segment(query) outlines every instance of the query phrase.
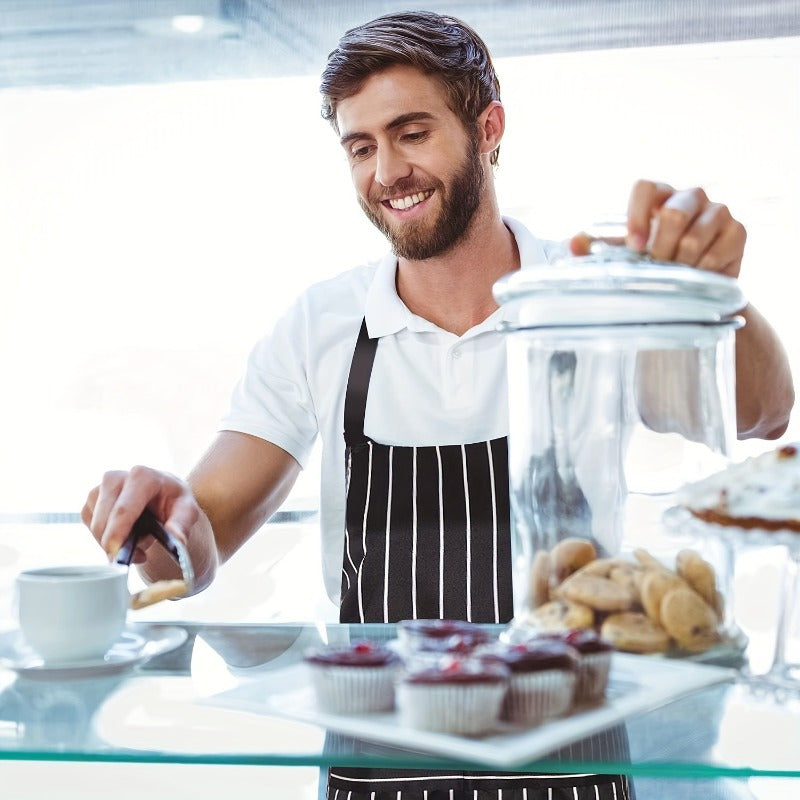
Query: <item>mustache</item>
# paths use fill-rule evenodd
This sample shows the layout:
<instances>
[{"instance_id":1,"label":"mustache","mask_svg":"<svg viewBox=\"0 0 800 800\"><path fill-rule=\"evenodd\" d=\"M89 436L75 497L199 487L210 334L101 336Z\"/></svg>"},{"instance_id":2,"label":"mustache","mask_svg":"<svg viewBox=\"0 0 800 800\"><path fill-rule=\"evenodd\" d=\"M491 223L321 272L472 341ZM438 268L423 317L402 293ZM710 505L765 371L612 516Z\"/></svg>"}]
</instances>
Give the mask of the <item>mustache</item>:
<instances>
[{"instance_id":1,"label":"mustache","mask_svg":"<svg viewBox=\"0 0 800 800\"><path fill-rule=\"evenodd\" d=\"M431 185L424 185L416 181L410 180L402 180L390 187L382 187L377 191L370 193L369 198L372 203L380 203L395 198L427 191L433 188Z\"/></svg>"}]
</instances>

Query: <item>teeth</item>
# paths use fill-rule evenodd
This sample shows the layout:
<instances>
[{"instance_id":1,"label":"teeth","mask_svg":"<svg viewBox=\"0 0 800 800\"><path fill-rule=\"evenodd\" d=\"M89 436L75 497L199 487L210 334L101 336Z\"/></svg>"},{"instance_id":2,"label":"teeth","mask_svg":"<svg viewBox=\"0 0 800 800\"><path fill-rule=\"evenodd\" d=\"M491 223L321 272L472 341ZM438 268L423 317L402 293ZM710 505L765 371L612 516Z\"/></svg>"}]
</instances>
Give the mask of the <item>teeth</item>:
<instances>
[{"instance_id":1,"label":"teeth","mask_svg":"<svg viewBox=\"0 0 800 800\"><path fill-rule=\"evenodd\" d=\"M399 198L394 198L389 200L389 203L392 208L400 210L408 208L421 202L429 197L433 193L430 191L426 191Z\"/></svg>"}]
</instances>

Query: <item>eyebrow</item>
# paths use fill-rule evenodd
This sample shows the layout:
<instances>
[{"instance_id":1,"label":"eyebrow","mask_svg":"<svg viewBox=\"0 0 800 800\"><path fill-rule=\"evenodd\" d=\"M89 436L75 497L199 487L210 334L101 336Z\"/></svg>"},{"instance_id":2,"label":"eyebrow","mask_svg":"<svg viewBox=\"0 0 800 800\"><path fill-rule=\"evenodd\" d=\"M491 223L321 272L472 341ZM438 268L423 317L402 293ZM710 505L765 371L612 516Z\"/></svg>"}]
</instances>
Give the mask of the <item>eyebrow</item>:
<instances>
[{"instance_id":1,"label":"eyebrow","mask_svg":"<svg viewBox=\"0 0 800 800\"><path fill-rule=\"evenodd\" d=\"M387 123L384 129L388 131L413 122L424 121L435 119L434 115L428 112L420 111L418 112L411 112L400 115ZM356 131L345 135L340 138L340 143L343 147L348 143L355 140L372 138L370 134Z\"/></svg>"}]
</instances>

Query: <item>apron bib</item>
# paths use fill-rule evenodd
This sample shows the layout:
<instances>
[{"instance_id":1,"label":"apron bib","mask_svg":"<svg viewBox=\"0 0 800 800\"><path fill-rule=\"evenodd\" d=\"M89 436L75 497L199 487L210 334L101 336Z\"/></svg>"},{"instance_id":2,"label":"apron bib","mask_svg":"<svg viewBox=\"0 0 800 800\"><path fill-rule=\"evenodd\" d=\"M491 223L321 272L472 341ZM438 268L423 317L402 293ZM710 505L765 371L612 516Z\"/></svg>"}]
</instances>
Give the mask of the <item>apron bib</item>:
<instances>
[{"instance_id":1,"label":"apron bib","mask_svg":"<svg viewBox=\"0 0 800 800\"><path fill-rule=\"evenodd\" d=\"M379 444L364 435L364 419L371 372L379 339L369 339L364 319L356 343L345 396L344 419L346 486L346 520L340 612L340 623L391 623L406 619L459 619L479 623L506 623L513 617L507 438L466 444L414 447ZM627 800L630 796L625 776L528 775L523 773L380 769L331 767L328 777L327 800L549 800Z\"/></svg>"}]
</instances>

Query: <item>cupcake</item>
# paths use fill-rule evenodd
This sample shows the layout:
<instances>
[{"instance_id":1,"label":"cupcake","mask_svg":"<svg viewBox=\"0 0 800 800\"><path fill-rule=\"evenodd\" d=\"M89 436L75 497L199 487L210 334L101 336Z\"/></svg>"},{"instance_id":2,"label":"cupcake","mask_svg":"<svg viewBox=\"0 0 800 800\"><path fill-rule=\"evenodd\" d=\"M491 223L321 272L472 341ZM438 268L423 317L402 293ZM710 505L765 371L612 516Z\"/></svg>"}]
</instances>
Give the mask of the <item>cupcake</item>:
<instances>
[{"instance_id":1,"label":"cupcake","mask_svg":"<svg viewBox=\"0 0 800 800\"><path fill-rule=\"evenodd\" d=\"M575 698L575 704L597 703L603 699L608 685L612 656L615 649L613 645L592 629L576 629L566 631L541 633L539 638L547 638L565 643L577 651L579 660Z\"/></svg>"},{"instance_id":2,"label":"cupcake","mask_svg":"<svg viewBox=\"0 0 800 800\"><path fill-rule=\"evenodd\" d=\"M401 677L396 688L397 705L404 725L418 729L463 735L475 735L484 733L494 728L498 720L509 677L509 670L502 663L473 658L444 657L434 665L408 669Z\"/></svg>"},{"instance_id":3,"label":"cupcake","mask_svg":"<svg viewBox=\"0 0 800 800\"><path fill-rule=\"evenodd\" d=\"M491 638L487 632L474 623L457 620L433 619L420 619L416 620L404 620L398 623L397 629L400 646L405 653L422 651L446 653L450 652L456 655L466 655L477 646L488 642Z\"/></svg>"},{"instance_id":4,"label":"cupcake","mask_svg":"<svg viewBox=\"0 0 800 800\"><path fill-rule=\"evenodd\" d=\"M463 658L468 657L479 647L488 643L492 638L487 632L476 625L466 622L446 620L406 620L398 624L398 649L406 662L413 666L421 666L438 662L442 657L449 656Z\"/></svg>"},{"instance_id":5,"label":"cupcake","mask_svg":"<svg viewBox=\"0 0 800 800\"><path fill-rule=\"evenodd\" d=\"M569 711L573 703L579 667L578 653L566 643L556 640L534 638L523 643L507 644L498 644L486 649L483 657L496 660L504 664L510 671L509 687L503 702L501 717L515 724L536 725L548 719L560 716Z\"/></svg>"},{"instance_id":6,"label":"cupcake","mask_svg":"<svg viewBox=\"0 0 800 800\"><path fill-rule=\"evenodd\" d=\"M329 646L306 651L304 659L310 670L312 683L320 710L331 713L352 714L391 710L394 706L394 680L402 664L400 657L393 651L381 645L368 642L357 642L347 646Z\"/></svg>"}]
</instances>

